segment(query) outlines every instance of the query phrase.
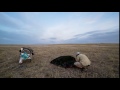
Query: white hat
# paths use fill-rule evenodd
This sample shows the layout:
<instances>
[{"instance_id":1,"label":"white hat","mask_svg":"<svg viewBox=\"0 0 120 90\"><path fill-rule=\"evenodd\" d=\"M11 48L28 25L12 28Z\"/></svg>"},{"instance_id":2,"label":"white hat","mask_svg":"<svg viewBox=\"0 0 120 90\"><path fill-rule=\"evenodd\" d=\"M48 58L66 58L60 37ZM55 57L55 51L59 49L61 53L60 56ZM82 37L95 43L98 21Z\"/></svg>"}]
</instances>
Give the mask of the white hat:
<instances>
[{"instance_id":1,"label":"white hat","mask_svg":"<svg viewBox=\"0 0 120 90\"><path fill-rule=\"evenodd\" d=\"M80 54L80 52L77 52L77 54Z\"/></svg>"},{"instance_id":2,"label":"white hat","mask_svg":"<svg viewBox=\"0 0 120 90\"><path fill-rule=\"evenodd\" d=\"M24 48L21 48L21 52L23 49Z\"/></svg>"}]
</instances>

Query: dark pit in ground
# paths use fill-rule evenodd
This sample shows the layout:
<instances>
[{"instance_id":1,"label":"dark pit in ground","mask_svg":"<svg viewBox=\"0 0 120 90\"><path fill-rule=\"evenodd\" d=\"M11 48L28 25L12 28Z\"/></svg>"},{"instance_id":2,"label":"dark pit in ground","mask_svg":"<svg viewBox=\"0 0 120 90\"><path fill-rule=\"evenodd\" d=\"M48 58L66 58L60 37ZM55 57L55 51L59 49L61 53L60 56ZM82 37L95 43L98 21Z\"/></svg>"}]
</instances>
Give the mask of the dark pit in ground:
<instances>
[{"instance_id":1,"label":"dark pit in ground","mask_svg":"<svg viewBox=\"0 0 120 90\"><path fill-rule=\"evenodd\" d=\"M54 59L49 63L59 66L66 68L74 67L75 58L71 56L60 56L60 57Z\"/></svg>"}]
</instances>

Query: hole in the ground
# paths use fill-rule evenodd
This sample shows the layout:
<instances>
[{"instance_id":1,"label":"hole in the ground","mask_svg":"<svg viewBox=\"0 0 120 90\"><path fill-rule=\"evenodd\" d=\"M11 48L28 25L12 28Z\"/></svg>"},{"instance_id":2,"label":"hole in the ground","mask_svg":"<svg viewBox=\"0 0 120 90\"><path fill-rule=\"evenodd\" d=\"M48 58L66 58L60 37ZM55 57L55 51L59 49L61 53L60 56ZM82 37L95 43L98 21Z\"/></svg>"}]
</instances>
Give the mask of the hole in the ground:
<instances>
[{"instance_id":1,"label":"hole in the ground","mask_svg":"<svg viewBox=\"0 0 120 90\"><path fill-rule=\"evenodd\" d=\"M66 68L74 67L75 58L71 56L61 56L57 58L56 58L50 62L52 64Z\"/></svg>"}]
</instances>

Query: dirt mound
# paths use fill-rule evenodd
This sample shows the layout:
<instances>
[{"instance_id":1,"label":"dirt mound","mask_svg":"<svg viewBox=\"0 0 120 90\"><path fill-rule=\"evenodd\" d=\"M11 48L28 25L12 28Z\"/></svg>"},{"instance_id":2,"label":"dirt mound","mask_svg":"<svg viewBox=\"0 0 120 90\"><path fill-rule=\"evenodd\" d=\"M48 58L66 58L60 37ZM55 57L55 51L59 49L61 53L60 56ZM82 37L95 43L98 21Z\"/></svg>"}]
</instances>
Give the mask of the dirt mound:
<instances>
[{"instance_id":1,"label":"dirt mound","mask_svg":"<svg viewBox=\"0 0 120 90\"><path fill-rule=\"evenodd\" d=\"M61 56L55 59L50 62L52 64L66 68L74 67L75 58L71 56Z\"/></svg>"}]
</instances>

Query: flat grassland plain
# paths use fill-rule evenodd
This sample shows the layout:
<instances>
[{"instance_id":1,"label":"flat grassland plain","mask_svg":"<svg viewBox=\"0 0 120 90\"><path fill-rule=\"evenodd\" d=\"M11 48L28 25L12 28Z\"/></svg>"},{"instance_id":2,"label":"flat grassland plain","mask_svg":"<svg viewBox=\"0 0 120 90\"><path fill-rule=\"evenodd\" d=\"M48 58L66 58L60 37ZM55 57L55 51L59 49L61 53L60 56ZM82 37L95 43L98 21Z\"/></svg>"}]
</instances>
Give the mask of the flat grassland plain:
<instances>
[{"instance_id":1,"label":"flat grassland plain","mask_svg":"<svg viewBox=\"0 0 120 90\"><path fill-rule=\"evenodd\" d=\"M57 45L0 45L0 78L119 78L119 44L59 44ZM82 72L77 68L65 68L53 65L54 64L50 64L50 60L51 61L56 58L62 56L70 56L68 55L75 57L76 53L78 51L84 54L86 54L91 61L92 63L91 65L86 72ZM31 47L34 51L35 54L31 62L29 62L29 60L24 61L23 64L19 65L18 60L19 62L19 51L21 47Z\"/></svg>"}]
</instances>

